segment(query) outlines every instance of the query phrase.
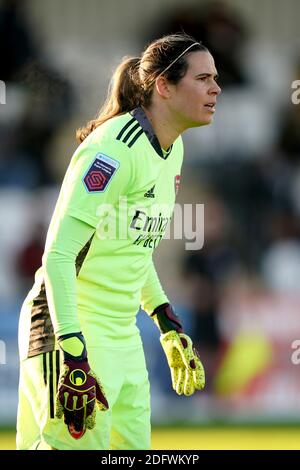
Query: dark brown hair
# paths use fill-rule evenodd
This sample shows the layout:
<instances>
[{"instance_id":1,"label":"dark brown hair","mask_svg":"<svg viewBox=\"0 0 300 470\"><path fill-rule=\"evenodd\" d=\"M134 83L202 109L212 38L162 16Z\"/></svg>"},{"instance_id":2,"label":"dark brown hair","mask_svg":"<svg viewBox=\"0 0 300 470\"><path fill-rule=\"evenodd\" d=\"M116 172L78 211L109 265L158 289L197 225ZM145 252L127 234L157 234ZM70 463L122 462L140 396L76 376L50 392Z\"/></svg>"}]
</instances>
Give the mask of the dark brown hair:
<instances>
[{"instance_id":1,"label":"dark brown hair","mask_svg":"<svg viewBox=\"0 0 300 470\"><path fill-rule=\"evenodd\" d=\"M165 36L150 43L146 48L140 57L124 57L122 61L116 69L110 83L106 100L99 112L96 118L88 122L86 126L78 129L76 136L80 144L93 130L112 117L128 112L141 105L147 108L150 104L156 78L175 60L177 61L163 74L167 80L174 84L178 83L184 76L188 70L187 54L183 54L178 60L176 60L188 47L194 45L187 52L203 51L208 52L207 48L192 37L184 33L178 33Z\"/></svg>"}]
</instances>

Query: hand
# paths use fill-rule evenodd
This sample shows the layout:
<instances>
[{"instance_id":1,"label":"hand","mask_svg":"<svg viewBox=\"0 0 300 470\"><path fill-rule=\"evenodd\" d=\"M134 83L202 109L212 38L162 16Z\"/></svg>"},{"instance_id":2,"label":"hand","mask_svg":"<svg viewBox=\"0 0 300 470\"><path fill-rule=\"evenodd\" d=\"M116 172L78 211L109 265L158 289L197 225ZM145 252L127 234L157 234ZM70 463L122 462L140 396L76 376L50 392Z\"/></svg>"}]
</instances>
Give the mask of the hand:
<instances>
[{"instance_id":1,"label":"hand","mask_svg":"<svg viewBox=\"0 0 300 470\"><path fill-rule=\"evenodd\" d=\"M56 417L61 419L64 415L64 420L72 437L78 439L83 436L86 430L94 428L96 421L96 413L95 402L101 411L107 410L109 406L99 379L91 369L87 360L87 355L84 338L79 332L71 335L65 335L59 338L59 345L64 355L63 368L59 382L56 400Z\"/></svg>"},{"instance_id":2,"label":"hand","mask_svg":"<svg viewBox=\"0 0 300 470\"><path fill-rule=\"evenodd\" d=\"M193 348L192 340L185 334L176 332L175 330L171 330L168 332L160 335L160 341L166 355L169 367L170 367L173 388L179 396L183 394L188 396L193 394L195 390L202 390L205 385L205 375L202 363L195 348Z\"/></svg>"}]
</instances>

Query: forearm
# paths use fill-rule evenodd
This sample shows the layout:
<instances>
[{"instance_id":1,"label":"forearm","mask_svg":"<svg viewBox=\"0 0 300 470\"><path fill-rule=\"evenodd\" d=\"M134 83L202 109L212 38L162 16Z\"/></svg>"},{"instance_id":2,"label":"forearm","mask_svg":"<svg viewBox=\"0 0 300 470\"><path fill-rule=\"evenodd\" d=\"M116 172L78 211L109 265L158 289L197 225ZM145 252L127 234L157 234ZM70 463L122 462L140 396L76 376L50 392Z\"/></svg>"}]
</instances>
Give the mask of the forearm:
<instances>
[{"instance_id":1,"label":"forearm","mask_svg":"<svg viewBox=\"0 0 300 470\"><path fill-rule=\"evenodd\" d=\"M142 307L152 318L162 333L164 333L171 330L182 331L182 326L180 320L175 313L162 287L153 262L152 261L148 274L147 280L142 290Z\"/></svg>"},{"instance_id":2,"label":"forearm","mask_svg":"<svg viewBox=\"0 0 300 470\"><path fill-rule=\"evenodd\" d=\"M47 240L45 252L43 258L43 263L47 300L50 314L56 336L58 336L81 331L77 313L76 272L76 259L79 252L91 237L95 230L94 228L83 222L70 216L65 216L57 225L57 229L51 232L53 238Z\"/></svg>"},{"instance_id":3,"label":"forearm","mask_svg":"<svg viewBox=\"0 0 300 470\"><path fill-rule=\"evenodd\" d=\"M76 276L75 259L72 257L58 251L53 250L47 253L44 264L45 282L48 306L54 328L54 331L57 336L74 332L78 332L81 330L77 315L76 288Z\"/></svg>"},{"instance_id":4,"label":"forearm","mask_svg":"<svg viewBox=\"0 0 300 470\"><path fill-rule=\"evenodd\" d=\"M169 303L168 297L166 295L162 287L153 262L152 260L148 273L147 279L142 289L141 305L143 309L150 315L155 309L157 307L165 303Z\"/></svg>"}]
</instances>

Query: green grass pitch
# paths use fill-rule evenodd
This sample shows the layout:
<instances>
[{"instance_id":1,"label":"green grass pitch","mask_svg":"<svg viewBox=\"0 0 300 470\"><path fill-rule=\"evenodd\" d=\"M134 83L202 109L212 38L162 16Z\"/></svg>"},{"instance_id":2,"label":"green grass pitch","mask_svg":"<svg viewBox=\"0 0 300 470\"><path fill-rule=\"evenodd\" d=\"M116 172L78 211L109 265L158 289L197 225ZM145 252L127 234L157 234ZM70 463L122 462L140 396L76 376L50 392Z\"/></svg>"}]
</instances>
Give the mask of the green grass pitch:
<instances>
[{"instance_id":1,"label":"green grass pitch","mask_svg":"<svg viewBox=\"0 0 300 470\"><path fill-rule=\"evenodd\" d=\"M177 449L188 450L205 450L240 449L244 450L249 449L267 450L286 449L300 450L300 426L286 427L252 427L227 427L163 428L159 428L153 429L152 438L152 449L159 450ZM15 433L12 431L0 431L0 449L15 449Z\"/></svg>"}]
</instances>

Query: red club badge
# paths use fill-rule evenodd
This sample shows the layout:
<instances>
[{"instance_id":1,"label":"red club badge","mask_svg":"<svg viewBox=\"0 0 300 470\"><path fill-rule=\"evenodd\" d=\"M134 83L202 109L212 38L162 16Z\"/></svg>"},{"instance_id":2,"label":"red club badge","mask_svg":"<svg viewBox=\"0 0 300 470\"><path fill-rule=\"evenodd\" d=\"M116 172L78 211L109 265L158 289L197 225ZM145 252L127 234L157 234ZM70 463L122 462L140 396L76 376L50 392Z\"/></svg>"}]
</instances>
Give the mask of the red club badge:
<instances>
[{"instance_id":1,"label":"red club badge","mask_svg":"<svg viewBox=\"0 0 300 470\"><path fill-rule=\"evenodd\" d=\"M176 175L174 178L174 180L175 194L177 195L179 189L180 181L181 176L180 175Z\"/></svg>"}]
</instances>

